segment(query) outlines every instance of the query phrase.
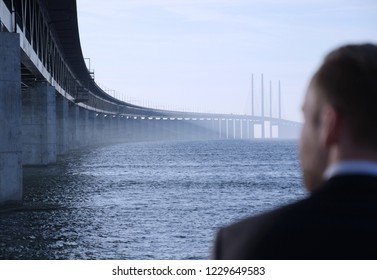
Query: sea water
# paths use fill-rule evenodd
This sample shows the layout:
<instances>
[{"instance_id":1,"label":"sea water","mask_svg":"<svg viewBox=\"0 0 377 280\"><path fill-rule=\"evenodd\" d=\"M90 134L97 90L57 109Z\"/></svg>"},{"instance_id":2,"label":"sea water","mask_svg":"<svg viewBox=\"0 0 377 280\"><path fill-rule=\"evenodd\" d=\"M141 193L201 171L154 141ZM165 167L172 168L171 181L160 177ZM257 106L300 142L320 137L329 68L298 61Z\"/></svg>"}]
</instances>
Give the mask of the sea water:
<instances>
[{"instance_id":1,"label":"sea water","mask_svg":"<svg viewBox=\"0 0 377 280\"><path fill-rule=\"evenodd\" d=\"M60 157L55 165L39 168L24 168L24 204L22 208L0 212L0 259L205 259L210 256L216 232L221 227L248 216L260 213L305 197L306 193L303 187L297 152L297 141L266 140L244 141L239 140L229 141L195 141L128 143L77 150Z\"/></svg>"}]
</instances>

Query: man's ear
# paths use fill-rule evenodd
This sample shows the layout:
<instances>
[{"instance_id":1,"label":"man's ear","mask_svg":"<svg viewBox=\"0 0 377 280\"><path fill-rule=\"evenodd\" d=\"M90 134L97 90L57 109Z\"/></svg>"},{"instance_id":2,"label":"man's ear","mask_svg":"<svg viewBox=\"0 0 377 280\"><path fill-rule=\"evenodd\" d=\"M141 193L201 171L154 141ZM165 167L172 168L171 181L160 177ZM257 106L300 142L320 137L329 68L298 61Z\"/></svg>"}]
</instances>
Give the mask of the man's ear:
<instances>
[{"instance_id":1,"label":"man's ear","mask_svg":"<svg viewBox=\"0 0 377 280\"><path fill-rule=\"evenodd\" d=\"M335 144L339 142L340 138L342 121L339 113L333 106L327 105L323 107L321 114L321 118L320 135L319 139L320 141L320 145L325 148L329 148Z\"/></svg>"}]
</instances>

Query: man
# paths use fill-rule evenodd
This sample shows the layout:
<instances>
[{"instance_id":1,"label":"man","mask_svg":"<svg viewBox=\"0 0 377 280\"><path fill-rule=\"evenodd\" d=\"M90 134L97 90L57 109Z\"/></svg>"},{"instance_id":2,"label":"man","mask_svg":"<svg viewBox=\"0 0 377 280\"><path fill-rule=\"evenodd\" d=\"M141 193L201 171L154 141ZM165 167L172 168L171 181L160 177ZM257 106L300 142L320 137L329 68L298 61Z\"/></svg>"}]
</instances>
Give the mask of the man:
<instances>
[{"instance_id":1,"label":"man","mask_svg":"<svg viewBox=\"0 0 377 280\"><path fill-rule=\"evenodd\" d=\"M279 208L270 212L249 218L220 230L215 243L214 258L219 259L377 259L377 46L370 44L344 46L335 50L328 55L310 82L303 105L304 122L300 142L300 159L306 188L310 193L309 197L296 203Z\"/></svg>"}]
</instances>

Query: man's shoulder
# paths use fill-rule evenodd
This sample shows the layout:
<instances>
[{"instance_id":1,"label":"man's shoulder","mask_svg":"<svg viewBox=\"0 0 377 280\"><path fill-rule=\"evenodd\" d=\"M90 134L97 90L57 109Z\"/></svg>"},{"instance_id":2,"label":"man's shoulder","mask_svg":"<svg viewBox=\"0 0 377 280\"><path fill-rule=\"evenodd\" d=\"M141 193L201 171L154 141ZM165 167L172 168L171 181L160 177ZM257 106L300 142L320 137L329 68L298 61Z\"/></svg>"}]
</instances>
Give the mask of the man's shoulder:
<instances>
[{"instance_id":1,"label":"man's shoulder","mask_svg":"<svg viewBox=\"0 0 377 280\"><path fill-rule=\"evenodd\" d=\"M217 257L228 259L269 259L274 258L278 259L303 258L319 258L323 256L332 257L347 257L344 245L352 239L353 248L349 251L364 250L366 245L377 249L377 241L375 237L377 233L377 179L369 176L343 176L328 181L316 192L304 199L288 205L280 207L265 213L252 216L225 227L219 231L216 245Z\"/></svg>"},{"instance_id":2,"label":"man's shoulder","mask_svg":"<svg viewBox=\"0 0 377 280\"><path fill-rule=\"evenodd\" d=\"M272 244L283 242L285 240L293 238L290 232L299 232L295 228L302 226L309 214L313 209L309 206L310 200L308 198L285 206L283 206L267 212L246 218L227 226L221 229L218 234L215 247L215 258L236 259L258 259L263 258L261 252L265 252L270 251L275 245Z\"/></svg>"},{"instance_id":3,"label":"man's shoulder","mask_svg":"<svg viewBox=\"0 0 377 280\"><path fill-rule=\"evenodd\" d=\"M276 208L266 212L248 217L229 225L224 228L229 235L235 235L244 234L250 236L251 232L255 235L259 234L263 234L267 231L274 227L279 226L279 224L283 224L290 223L291 219L297 220L306 218L309 212L315 211L311 198L305 198L305 199L286 205Z\"/></svg>"},{"instance_id":4,"label":"man's shoulder","mask_svg":"<svg viewBox=\"0 0 377 280\"><path fill-rule=\"evenodd\" d=\"M325 182L318 190L307 197L287 205L281 206L266 212L248 217L225 227L227 234L232 235L237 235L241 231L252 231L253 235L258 234L265 235L266 231L279 229L279 231L293 231L300 227L300 231L307 225L309 226L320 223L327 219L331 219L344 209L359 211L360 205L363 209L365 205L372 211L370 203L377 209L376 200L377 202L377 177L371 176L347 175L349 176L339 176Z\"/></svg>"}]
</instances>

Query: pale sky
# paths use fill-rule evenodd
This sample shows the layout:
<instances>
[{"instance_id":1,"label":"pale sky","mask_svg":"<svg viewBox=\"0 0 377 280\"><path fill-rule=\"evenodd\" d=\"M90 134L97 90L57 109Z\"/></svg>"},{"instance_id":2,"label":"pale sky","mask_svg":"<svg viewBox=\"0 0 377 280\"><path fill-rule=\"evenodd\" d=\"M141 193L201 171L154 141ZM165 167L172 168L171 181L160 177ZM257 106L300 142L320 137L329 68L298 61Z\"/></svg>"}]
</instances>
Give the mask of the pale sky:
<instances>
[{"instance_id":1,"label":"pale sky","mask_svg":"<svg viewBox=\"0 0 377 280\"><path fill-rule=\"evenodd\" d=\"M260 114L261 95L260 75L264 74L265 112L269 116L269 81L272 80L272 90L274 102L273 115L277 116L277 103L278 81L281 80L282 106L282 115L285 119L301 121L301 104L308 81L328 51L345 43L377 42L377 0L203 0L77 0L80 35L84 57L90 58L91 66L95 72L95 80L104 89L108 89L120 99L135 102L140 105L179 110L242 114L250 114L251 73L254 75L255 113Z\"/></svg>"}]
</instances>

